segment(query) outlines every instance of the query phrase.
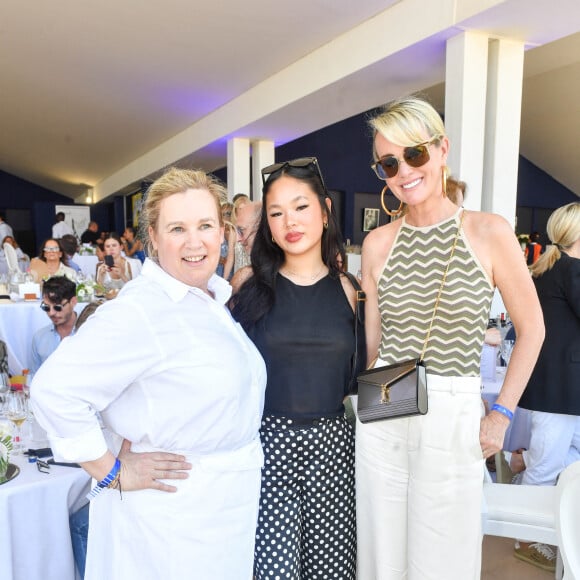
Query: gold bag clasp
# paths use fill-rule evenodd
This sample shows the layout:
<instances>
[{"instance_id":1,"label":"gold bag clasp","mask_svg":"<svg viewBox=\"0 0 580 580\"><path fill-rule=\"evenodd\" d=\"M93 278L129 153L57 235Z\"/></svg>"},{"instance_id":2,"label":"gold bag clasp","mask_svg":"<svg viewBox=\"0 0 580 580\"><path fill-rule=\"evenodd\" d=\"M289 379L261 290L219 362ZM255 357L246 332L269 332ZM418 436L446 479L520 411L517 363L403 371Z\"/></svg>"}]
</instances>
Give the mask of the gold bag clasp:
<instances>
[{"instance_id":1,"label":"gold bag clasp","mask_svg":"<svg viewBox=\"0 0 580 580\"><path fill-rule=\"evenodd\" d=\"M389 404L390 402L390 385L386 384L382 384L384 385L381 385L381 404Z\"/></svg>"}]
</instances>

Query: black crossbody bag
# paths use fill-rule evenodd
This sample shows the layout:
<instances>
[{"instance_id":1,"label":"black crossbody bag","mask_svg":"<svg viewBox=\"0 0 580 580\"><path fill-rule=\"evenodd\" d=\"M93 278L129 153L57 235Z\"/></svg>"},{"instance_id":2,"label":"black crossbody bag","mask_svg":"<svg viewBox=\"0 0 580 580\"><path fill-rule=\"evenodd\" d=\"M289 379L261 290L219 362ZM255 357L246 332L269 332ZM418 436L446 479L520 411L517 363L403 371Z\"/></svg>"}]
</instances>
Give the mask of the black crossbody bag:
<instances>
[{"instance_id":1,"label":"black crossbody bag","mask_svg":"<svg viewBox=\"0 0 580 580\"><path fill-rule=\"evenodd\" d=\"M428 410L428 401L426 367L423 362L424 357L443 289L452 259L455 251L465 212L464 210L461 217L447 264L445 268L432 315L420 357L386 366L378 367L363 371L358 376L358 393L357 414L360 421L364 423L426 414Z\"/></svg>"}]
</instances>

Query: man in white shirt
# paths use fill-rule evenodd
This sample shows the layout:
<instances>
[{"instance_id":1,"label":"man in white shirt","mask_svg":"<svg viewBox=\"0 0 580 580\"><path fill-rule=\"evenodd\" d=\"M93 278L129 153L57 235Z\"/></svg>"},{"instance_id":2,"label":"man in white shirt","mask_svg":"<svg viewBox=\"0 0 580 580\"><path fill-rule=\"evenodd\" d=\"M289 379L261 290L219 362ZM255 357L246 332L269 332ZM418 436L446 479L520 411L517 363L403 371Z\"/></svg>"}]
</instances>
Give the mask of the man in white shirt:
<instances>
[{"instance_id":1,"label":"man in white shirt","mask_svg":"<svg viewBox=\"0 0 580 580\"><path fill-rule=\"evenodd\" d=\"M65 216L64 212L58 212L55 217L56 223L52 227L52 239L59 239L68 234L75 235L72 229L65 221Z\"/></svg>"}]
</instances>

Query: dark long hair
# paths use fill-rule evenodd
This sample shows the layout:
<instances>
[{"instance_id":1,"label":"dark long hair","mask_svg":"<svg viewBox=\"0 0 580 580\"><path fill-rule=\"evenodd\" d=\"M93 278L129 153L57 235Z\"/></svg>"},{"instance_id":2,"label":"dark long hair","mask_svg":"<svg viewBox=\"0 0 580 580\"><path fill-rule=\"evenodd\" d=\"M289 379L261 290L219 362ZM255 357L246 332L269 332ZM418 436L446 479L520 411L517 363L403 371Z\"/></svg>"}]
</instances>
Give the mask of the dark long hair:
<instances>
[{"instance_id":1,"label":"dark long hair","mask_svg":"<svg viewBox=\"0 0 580 580\"><path fill-rule=\"evenodd\" d=\"M263 186L263 203L261 216L251 253L251 261L253 274L242 286L237 294L231 299L230 306L234 317L246 331L269 312L275 302L276 282L277 273L286 259L283 250L273 241L267 218L267 197L271 187L281 176L286 175L307 184L317 195L321 207L328 220L328 227L323 230L321 245L322 260L329 270L331 276L338 277L345 262L344 244L333 206L329 211L326 200L329 196L317 172L312 166L300 167L285 166L270 175Z\"/></svg>"},{"instance_id":2,"label":"dark long hair","mask_svg":"<svg viewBox=\"0 0 580 580\"><path fill-rule=\"evenodd\" d=\"M40 251L38 257L41 260L45 262L47 261L44 252L44 248L48 242L53 241L58 245L61 255L60 262L68 267L69 263L68 257L65 252L61 243L60 239L47 238L40 247Z\"/></svg>"}]
</instances>

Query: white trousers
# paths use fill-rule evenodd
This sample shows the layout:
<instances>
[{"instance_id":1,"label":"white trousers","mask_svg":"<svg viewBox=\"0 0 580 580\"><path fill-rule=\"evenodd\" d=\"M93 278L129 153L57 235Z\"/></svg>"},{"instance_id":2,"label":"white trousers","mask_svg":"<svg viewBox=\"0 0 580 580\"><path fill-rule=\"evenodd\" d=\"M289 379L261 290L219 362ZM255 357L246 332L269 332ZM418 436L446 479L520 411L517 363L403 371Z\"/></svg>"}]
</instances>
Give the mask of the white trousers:
<instances>
[{"instance_id":1,"label":"white trousers","mask_svg":"<svg viewBox=\"0 0 580 580\"><path fill-rule=\"evenodd\" d=\"M580 460L580 416L531 411L531 433L529 450L523 452L523 457L526 467L522 474L521 484L534 485L555 485L560 472L571 463Z\"/></svg>"},{"instance_id":2,"label":"white trousers","mask_svg":"<svg viewBox=\"0 0 580 580\"><path fill-rule=\"evenodd\" d=\"M357 420L356 435L356 477L358 553L357 580L479 580L481 564L481 516L483 473L483 461L479 438L482 403L479 377L443 377L428 374L428 413L423 416L364 424Z\"/></svg>"}]
</instances>

